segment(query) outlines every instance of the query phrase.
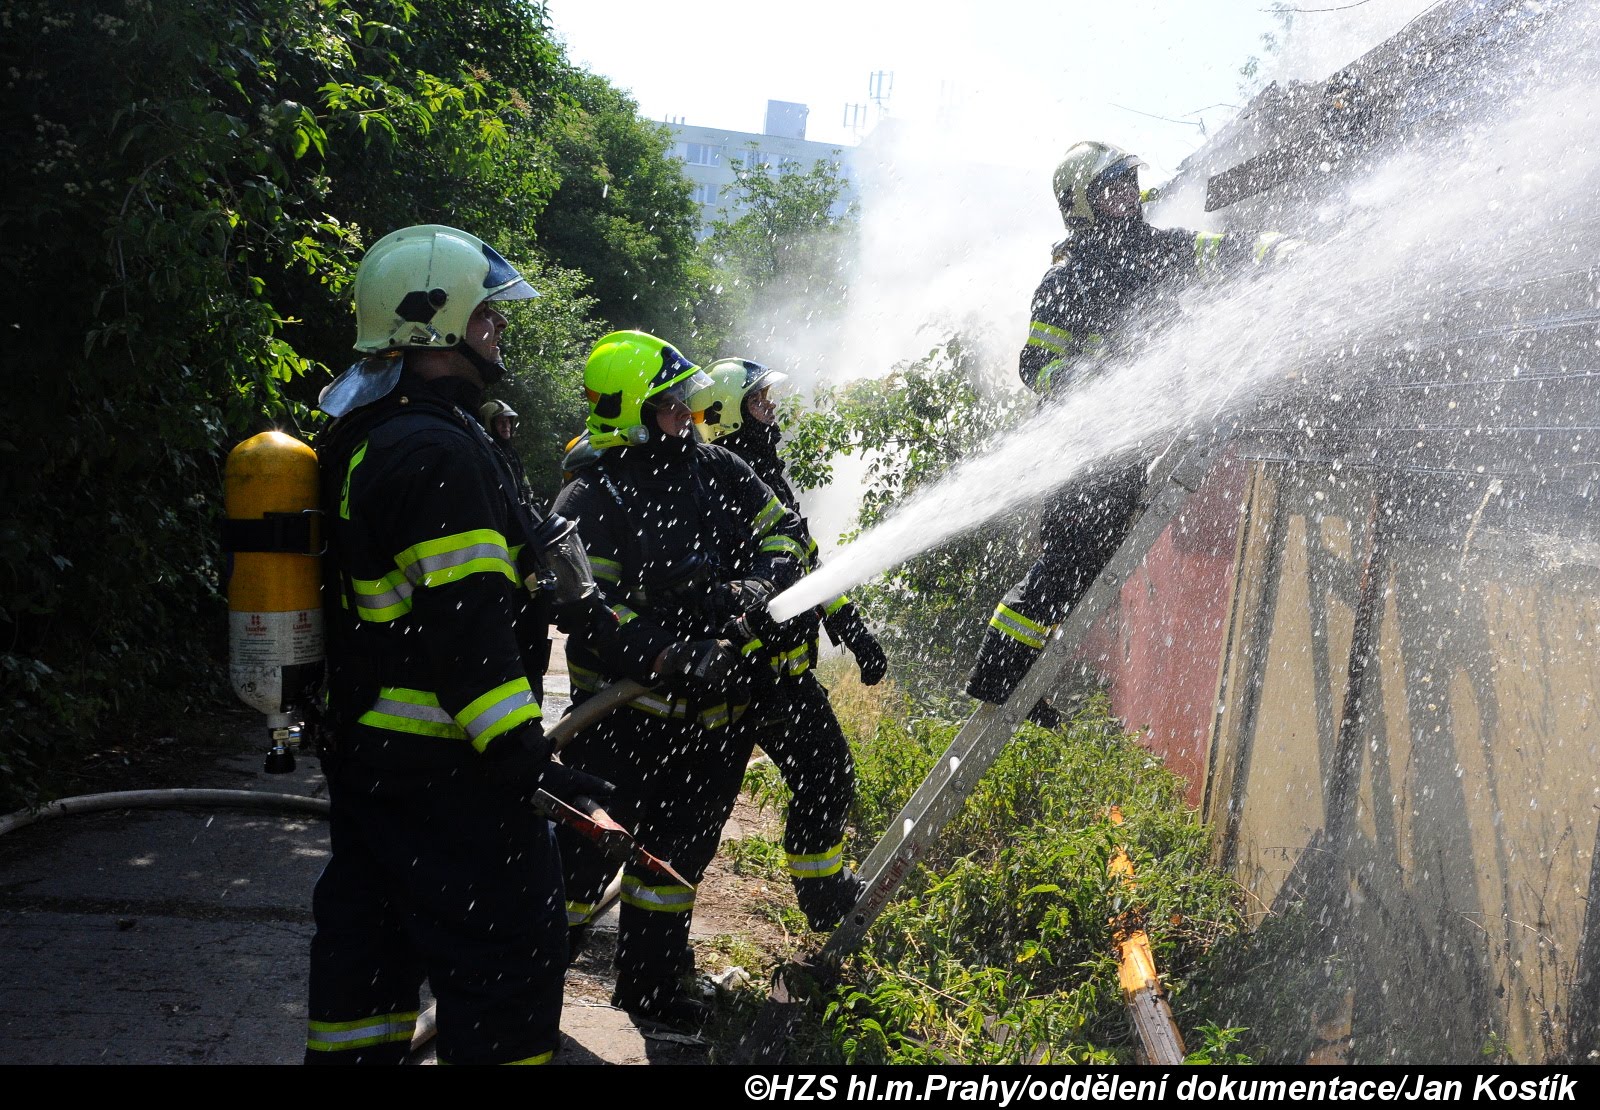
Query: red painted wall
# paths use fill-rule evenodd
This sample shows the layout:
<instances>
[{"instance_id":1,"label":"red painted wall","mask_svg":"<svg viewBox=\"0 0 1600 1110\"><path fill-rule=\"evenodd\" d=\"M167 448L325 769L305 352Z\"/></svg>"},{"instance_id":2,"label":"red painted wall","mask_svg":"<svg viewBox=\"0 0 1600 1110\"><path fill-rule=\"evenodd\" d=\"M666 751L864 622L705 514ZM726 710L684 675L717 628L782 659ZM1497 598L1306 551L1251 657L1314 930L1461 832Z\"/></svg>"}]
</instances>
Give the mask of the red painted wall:
<instances>
[{"instance_id":1,"label":"red painted wall","mask_svg":"<svg viewBox=\"0 0 1600 1110\"><path fill-rule=\"evenodd\" d=\"M1123 587L1117 605L1098 621L1079 657L1091 662L1108 683L1114 712L1132 729L1145 730L1144 743L1189 783L1188 799L1195 807L1201 803L1205 780L1208 741L1215 710L1214 702L1234 577L1234 564L1247 466L1235 460L1225 460L1213 468L1184 509L1154 545L1140 568Z\"/></svg>"}]
</instances>

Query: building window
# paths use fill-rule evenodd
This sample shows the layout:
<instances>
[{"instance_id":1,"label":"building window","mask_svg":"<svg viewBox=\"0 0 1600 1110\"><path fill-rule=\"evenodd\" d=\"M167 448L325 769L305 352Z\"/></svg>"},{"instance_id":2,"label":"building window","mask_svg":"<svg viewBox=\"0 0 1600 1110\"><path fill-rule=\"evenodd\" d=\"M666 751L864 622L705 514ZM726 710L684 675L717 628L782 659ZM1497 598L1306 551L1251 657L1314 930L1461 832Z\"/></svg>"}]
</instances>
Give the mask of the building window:
<instances>
[{"instance_id":1,"label":"building window","mask_svg":"<svg viewBox=\"0 0 1600 1110\"><path fill-rule=\"evenodd\" d=\"M703 205L711 205L717 202L719 189L715 184L707 183L698 183L692 186L691 194L696 203Z\"/></svg>"},{"instance_id":2,"label":"building window","mask_svg":"<svg viewBox=\"0 0 1600 1110\"><path fill-rule=\"evenodd\" d=\"M692 143L683 143L685 164L709 166L716 166L721 164L721 152L719 147L710 144Z\"/></svg>"}]
</instances>

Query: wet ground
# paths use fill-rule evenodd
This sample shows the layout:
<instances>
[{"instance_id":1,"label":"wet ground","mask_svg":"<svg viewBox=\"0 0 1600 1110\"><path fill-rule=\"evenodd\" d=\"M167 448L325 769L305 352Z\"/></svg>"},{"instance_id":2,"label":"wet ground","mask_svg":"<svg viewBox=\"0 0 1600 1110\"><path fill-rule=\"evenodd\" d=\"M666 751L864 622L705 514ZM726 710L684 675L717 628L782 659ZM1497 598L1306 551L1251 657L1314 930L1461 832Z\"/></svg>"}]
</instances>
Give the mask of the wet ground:
<instances>
[{"instance_id":1,"label":"wet ground","mask_svg":"<svg viewBox=\"0 0 1600 1110\"><path fill-rule=\"evenodd\" d=\"M325 822L313 815L204 806L195 808L129 808L45 819L0 838L0 1064L287 1064L300 1062L304 1037L306 953L312 932L310 893L328 852ZM640 1023L609 1005L615 908L598 925L594 942L569 975L559 1064L712 1063L722 1051L710 1037L695 1037ZM694 927L702 972L727 972L725 952L767 951L792 942L760 907L788 894L767 881L737 875L724 854L702 886ZM326 792L316 760L303 757L290 775L263 774L256 719L239 713L222 719L238 743L219 738L220 755L197 762L187 786L318 797ZM742 802L724 832L725 840L770 830L776 819ZM567 690L563 659L558 653L547 682L549 713L558 712ZM412 1059L431 1064L431 1043L422 1043Z\"/></svg>"}]
</instances>

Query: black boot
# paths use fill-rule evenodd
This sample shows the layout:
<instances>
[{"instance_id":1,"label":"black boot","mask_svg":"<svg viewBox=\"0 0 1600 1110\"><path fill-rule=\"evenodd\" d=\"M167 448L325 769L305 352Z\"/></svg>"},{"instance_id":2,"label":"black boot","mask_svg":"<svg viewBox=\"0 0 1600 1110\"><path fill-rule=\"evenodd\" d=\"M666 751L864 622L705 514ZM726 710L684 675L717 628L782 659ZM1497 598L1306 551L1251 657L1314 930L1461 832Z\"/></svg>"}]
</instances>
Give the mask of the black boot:
<instances>
[{"instance_id":1,"label":"black boot","mask_svg":"<svg viewBox=\"0 0 1600 1110\"><path fill-rule=\"evenodd\" d=\"M838 927L860 899L865 887L865 882L846 866L838 872L825 878L803 879L795 883L797 901L811 928L819 932L828 932Z\"/></svg>"},{"instance_id":2,"label":"black boot","mask_svg":"<svg viewBox=\"0 0 1600 1110\"><path fill-rule=\"evenodd\" d=\"M678 977L641 979L620 975L611 999L613 1005L636 1017L661 1023L685 1032L697 1032L710 1017L712 1008L689 991Z\"/></svg>"}]
</instances>

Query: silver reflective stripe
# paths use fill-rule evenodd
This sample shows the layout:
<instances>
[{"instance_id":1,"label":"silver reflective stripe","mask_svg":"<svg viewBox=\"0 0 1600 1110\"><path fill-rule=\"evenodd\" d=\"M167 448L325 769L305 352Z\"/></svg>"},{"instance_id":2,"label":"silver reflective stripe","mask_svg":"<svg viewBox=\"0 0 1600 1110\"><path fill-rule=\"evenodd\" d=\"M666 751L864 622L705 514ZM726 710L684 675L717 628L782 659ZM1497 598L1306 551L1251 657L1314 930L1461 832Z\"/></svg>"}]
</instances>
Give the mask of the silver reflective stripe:
<instances>
[{"instance_id":1,"label":"silver reflective stripe","mask_svg":"<svg viewBox=\"0 0 1600 1110\"><path fill-rule=\"evenodd\" d=\"M454 729L459 729L459 725L449 713L437 705L422 705L389 697L379 696L368 712L374 712L417 721L447 725Z\"/></svg>"},{"instance_id":2,"label":"silver reflective stripe","mask_svg":"<svg viewBox=\"0 0 1600 1110\"><path fill-rule=\"evenodd\" d=\"M695 901L695 894L692 888L676 885L657 887L648 886L636 878L625 875L623 880L622 897L624 901L638 908L659 912L692 913Z\"/></svg>"},{"instance_id":3,"label":"silver reflective stripe","mask_svg":"<svg viewBox=\"0 0 1600 1110\"><path fill-rule=\"evenodd\" d=\"M516 687L464 723L467 734L476 740L491 731L494 725L513 713L531 706L537 708L537 701L525 678L506 684Z\"/></svg>"},{"instance_id":4,"label":"silver reflective stripe","mask_svg":"<svg viewBox=\"0 0 1600 1110\"><path fill-rule=\"evenodd\" d=\"M503 544L487 542L474 544L448 552L420 557L405 568L408 578L414 583L421 581L428 576L462 567L480 560L510 564L510 554Z\"/></svg>"},{"instance_id":5,"label":"silver reflective stripe","mask_svg":"<svg viewBox=\"0 0 1600 1110\"><path fill-rule=\"evenodd\" d=\"M1038 321L1031 321L1028 344L1045 348L1064 355L1072 353L1075 347L1072 335L1069 331Z\"/></svg>"},{"instance_id":6,"label":"silver reflective stripe","mask_svg":"<svg viewBox=\"0 0 1600 1110\"><path fill-rule=\"evenodd\" d=\"M841 844L824 853L788 855L788 869L791 874L800 878L816 878L832 876L842 869L843 857L843 845Z\"/></svg>"},{"instance_id":7,"label":"silver reflective stripe","mask_svg":"<svg viewBox=\"0 0 1600 1110\"><path fill-rule=\"evenodd\" d=\"M990 621L990 626L1031 648L1042 648L1049 629L1004 606L1000 605L996 609Z\"/></svg>"}]
</instances>

